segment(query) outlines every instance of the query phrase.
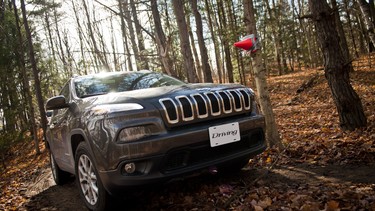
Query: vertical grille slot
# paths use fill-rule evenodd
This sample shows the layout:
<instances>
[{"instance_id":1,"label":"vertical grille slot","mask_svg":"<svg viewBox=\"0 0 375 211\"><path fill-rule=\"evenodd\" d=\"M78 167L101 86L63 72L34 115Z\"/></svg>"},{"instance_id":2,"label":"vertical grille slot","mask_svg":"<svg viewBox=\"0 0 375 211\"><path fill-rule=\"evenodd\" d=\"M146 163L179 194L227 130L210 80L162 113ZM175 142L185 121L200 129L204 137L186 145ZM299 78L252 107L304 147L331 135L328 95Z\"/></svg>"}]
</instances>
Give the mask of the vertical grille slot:
<instances>
[{"instance_id":1,"label":"vertical grille slot","mask_svg":"<svg viewBox=\"0 0 375 211\"><path fill-rule=\"evenodd\" d=\"M218 97L213 93L212 92L209 92L205 93L205 94L209 101L211 111L211 115L213 116L217 116L221 114L220 105Z\"/></svg>"},{"instance_id":2,"label":"vertical grille slot","mask_svg":"<svg viewBox=\"0 0 375 211\"><path fill-rule=\"evenodd\" d=\"M197 112L198 119L199 118L204 118L208 117L208 108L206 100L204 99L202 95L198 94L193 94L191 96L194 102Z\"/></svg>"},{"instance_id":3,"label":"vertical grille slot","mask_svg":"<svg viewBox=\"0 0 375 211\"><path fill-rule=\"evenodd\" d=\"M251 106L251 95L246 91L244 90L246 89L243 89L239 90L239 91L243 97L243 102L245 110L249 110Z\"/></svg>"},{"instance_id":4,"label":"vertical grille slot","mask_svg":"<svg viewBox=\"0 0 375 211\"><path fill-rule=\"evenodd\" d=\"M175 103L172 99L168 98L163 98L165 99L160 99L159 101L163 108L165 113L165 115L169 123L174 124L174 123L178 123L179 120L178 115L179 117L177 107Z\"/></svg>"},{"instance_id":5,"label":"vertical grille slot","mask_svg":"<svg viewBox=\"0 0 375 211\"><path fill-rule=\"evenodd\" d=\"M232 104L231 99L229 95L229 94L224 91L218 91L217 93L220 97L220 98L222 105L222 106L224 113L231 113L232 111Z\"/></svg>"},{"instance_id":6,"label":"vertical grille slot","mask_svg":"<svg viewBox=\"0 0 375 211\"><path fill-rule=\"evenodd\" d=\"M234 109L236 112L241 111L242 111L242 104L240 95L236 90L232 90L228 92L232 95L233 102L232 100Z\"/></svg>"},{"instance_id":7,"label":"vertical grille slot","mask_svg":"<svg viewBox=\"0 0 375 211\"><path fill-rule=\"evenodd\" d=\"M180 106L182 114L182 117L183 121L190 121L194 119L193 107L191 101L185 96L178 96L176 98Z\"/></svg>"}]
</instances>

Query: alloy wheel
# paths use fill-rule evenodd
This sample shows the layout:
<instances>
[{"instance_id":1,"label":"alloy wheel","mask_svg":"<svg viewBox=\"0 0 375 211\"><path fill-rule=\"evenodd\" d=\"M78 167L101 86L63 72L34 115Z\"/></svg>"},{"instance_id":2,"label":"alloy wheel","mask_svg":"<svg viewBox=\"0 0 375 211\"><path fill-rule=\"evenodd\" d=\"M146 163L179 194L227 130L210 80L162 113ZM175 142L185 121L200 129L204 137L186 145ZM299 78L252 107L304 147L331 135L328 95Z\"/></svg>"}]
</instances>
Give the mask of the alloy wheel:
<instances>
[{"instance_id":1,"label":"alloy wheel","mask_svg":"<svg viewBox=\"0 0 375 211\"><path fill-rule=\"evenodd\" d=\"M79 157L78 164L78 174L79 184L86 201L91 205L95 205L98 201L99 193L97 181L97 176L92 162L88 156L84 154L83 154Z\"/></svg>"}]
</instances>

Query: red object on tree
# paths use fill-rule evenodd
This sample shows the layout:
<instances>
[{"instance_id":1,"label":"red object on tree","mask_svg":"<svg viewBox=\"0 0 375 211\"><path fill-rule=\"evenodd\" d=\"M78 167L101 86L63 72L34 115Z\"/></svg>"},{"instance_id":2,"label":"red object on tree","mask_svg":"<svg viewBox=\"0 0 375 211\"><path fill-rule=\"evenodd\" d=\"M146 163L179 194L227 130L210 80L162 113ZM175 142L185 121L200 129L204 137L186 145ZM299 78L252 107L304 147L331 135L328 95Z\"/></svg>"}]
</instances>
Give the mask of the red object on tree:
<instances>
[{"instance_id":1,"label":"red object on tree","mask_svg":"<svg viewBox=\"0 0 375 211\"><path fill-rule=\"evenodd\" d=\"M259 49L258 46L258 42L257 37L255 37L252 33L251 35L245 36L241 41L234 43L234 46L238 48L240 48L246 51L251 51L249 52L254 53Z\"/></svg>"}]
</instances>

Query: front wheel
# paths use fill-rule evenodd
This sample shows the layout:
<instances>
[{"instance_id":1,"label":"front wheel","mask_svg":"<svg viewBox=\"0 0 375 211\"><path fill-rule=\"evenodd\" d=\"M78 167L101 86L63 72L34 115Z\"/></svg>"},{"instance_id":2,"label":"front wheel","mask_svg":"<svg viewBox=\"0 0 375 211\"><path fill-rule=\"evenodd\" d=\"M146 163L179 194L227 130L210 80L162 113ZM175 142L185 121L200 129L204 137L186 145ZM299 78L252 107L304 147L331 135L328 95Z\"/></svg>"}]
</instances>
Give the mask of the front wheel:
<instances>
[{"instance_id":1,"label":"front wheel","mask_svg":"<svg viewBox=\"0 0 375 211\"><path fill-rule=\"evenodd\" d=\"M83 142L79 144L79 145L76 151L75 160L75 168L77 184L79 188L81 197L83 198L87 207L91 210L106 210L109 203L109 198L108 194L104 188L100 179L92 158L85 143Z\"/></svg>"}]
</instances>

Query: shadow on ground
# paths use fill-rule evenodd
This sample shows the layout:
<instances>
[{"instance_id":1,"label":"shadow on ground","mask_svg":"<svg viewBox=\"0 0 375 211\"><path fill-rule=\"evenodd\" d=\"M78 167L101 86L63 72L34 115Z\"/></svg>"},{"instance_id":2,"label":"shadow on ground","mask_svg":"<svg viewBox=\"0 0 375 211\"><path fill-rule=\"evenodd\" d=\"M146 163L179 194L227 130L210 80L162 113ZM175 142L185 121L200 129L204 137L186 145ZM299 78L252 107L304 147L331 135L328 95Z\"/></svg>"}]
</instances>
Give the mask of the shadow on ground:
<instances>
[{"instance_id":1,"label":"shadow on ground","mask_svg":"<svg viewBox=\"0 0 375 211\"><path fill-rule=\"evenodd\" d=\"M230 184L240 189L246 186L251 189L260 187L280 188L279 192L285 192L285 188L295 187L296 188L307 185L311 187L322 185L336 187L347 188L354 185L366 185L375 186L375 166L359 165L361 166L347 165L344 166L332 165L321 166L302 163L302 164L283 166L275 166L272 170L262 169L243 169L239 174L227 175L215 175L205 174L170 182L166 184L134 192L133 196L124 198L116 202L115 206L120 210L178 210L185 206L182 202L186 201L187 196L192 197L191 200L204 205L198 206L207 209L217 209L218 205L212 202L211 198L217 196L222 197L220 186ZM71 182L63 186L56 186L53 182L49 171L47 173L50 186L39 192L34 191L35 195L31 196L30 201L23 206L29 210L86 210L84 204L79 195L78 189L73 178ZM207 191L207 199L199 197L197 192ZM257 183L252 184L254 180L261 177Z\"/></svg>"}]
</instances>

